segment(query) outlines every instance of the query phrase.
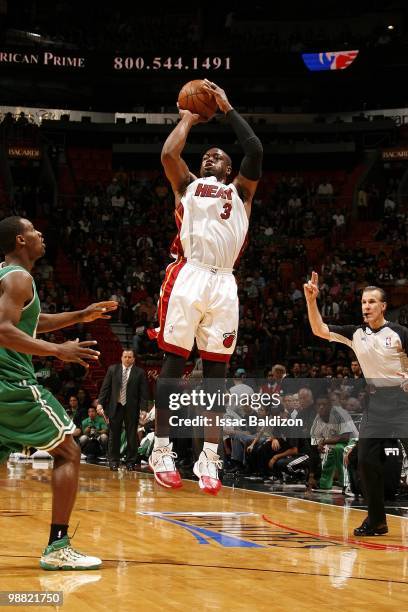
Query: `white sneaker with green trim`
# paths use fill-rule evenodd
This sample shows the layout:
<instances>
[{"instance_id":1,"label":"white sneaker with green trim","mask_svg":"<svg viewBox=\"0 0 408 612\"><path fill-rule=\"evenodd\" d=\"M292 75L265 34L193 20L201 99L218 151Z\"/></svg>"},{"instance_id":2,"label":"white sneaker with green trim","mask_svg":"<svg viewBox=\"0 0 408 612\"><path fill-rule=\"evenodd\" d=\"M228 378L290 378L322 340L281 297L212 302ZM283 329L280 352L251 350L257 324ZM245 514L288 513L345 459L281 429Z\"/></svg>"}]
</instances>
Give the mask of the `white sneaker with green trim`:
<instances>
[{"instance_id":1,"label":"white sneaker with green trim","mask_svg":"<svg viewBox=\"0 0 408 612\"><path fill-rule=\"evenodd\" d=\"M71 547L69 537L65 537L55 541L45 549L40 560L40 567L46 570L86 570L99 569L102 564L102 560L96 557L85 555L75 550Z\"/></svg>"}]
</instances>

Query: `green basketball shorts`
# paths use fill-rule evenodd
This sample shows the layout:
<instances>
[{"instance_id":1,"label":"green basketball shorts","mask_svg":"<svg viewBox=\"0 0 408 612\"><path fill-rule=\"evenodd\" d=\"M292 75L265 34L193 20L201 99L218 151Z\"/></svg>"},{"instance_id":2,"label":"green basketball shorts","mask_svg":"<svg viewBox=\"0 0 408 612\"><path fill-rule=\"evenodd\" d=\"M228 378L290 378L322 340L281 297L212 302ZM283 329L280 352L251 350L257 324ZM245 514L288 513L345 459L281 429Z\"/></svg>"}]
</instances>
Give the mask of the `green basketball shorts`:
<instances>
[{"instance_id":1,"label":"green basketball shorts","mask_svg":"<svg viewBox=\"0 0 408 612\"><path fill-rule=\"evenodd\" d=\"M59 445L64 439L67 434L73 434L76 428L63 407L50 392L44 387L26 382L18 382L0 381L0 462L5 460L11 452L20 452L29 447L34 447L41 450L50 451Z\"/></svg>"}]
</instances>

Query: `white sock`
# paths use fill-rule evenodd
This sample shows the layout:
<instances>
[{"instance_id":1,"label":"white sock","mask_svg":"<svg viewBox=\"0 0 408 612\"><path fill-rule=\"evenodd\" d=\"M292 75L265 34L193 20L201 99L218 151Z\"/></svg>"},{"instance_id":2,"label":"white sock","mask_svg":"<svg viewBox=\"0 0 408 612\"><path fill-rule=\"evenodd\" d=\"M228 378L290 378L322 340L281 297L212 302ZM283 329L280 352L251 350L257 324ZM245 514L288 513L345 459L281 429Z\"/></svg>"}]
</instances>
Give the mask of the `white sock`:
<instances>
[{"instance_id":1,"label":"white sock","mask_svg":"<svg viewBox=\"0 0 408 612\"><path fill-rule=\"evenodd\" d=\"M211 450L214 454L218 454L218 444L216 443L204 442L203 447L203 451Z\"/></svg>"},{"instance_id":2,"label":"white sock","mask_svg":"<svg viewBox=\"0 0 408 612\"><path fill-rule=\"evenodd\" d=\"M167 446L170 444L169 438L167 437L155 437L154 445L153 450Z\"/></svg>"}]
</instances>

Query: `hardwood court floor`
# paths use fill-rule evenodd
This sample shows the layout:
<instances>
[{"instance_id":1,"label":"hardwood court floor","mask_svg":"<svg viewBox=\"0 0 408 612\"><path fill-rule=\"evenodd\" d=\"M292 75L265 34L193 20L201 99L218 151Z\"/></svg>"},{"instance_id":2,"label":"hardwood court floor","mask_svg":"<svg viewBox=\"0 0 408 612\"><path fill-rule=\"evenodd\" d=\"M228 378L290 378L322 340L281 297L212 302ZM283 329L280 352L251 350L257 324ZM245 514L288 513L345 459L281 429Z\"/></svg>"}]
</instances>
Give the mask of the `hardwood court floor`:
<instances>
[{"instance_id":1,"label":"hardwood court floor","mask_svg":"<svg viewBox=\"0 0 408 612\"><path fill-rule=\"evenodd\" d=\"M186 481L182 490L174 491L159 489L149 474L112 472L100 466L81 465L79 492L70 531L81 521L73 542L78 549L104 558L104 569L87 572L46 572L38 568L39 555L47 540L51 506L50 469L33 469L30 464L0 467L0 591L64 591L63 611L156 611L271 610L275 611L332 609L359 610L389 610L402 608L408 600L408 519L389 516L390 536L357 541L352 535L352 528L362 521L364 514L360 511L256 492L226 488L215 498L200 493L197 483ZM42 607L20 609L51 609Z\"/></svg>"}]
</instances>

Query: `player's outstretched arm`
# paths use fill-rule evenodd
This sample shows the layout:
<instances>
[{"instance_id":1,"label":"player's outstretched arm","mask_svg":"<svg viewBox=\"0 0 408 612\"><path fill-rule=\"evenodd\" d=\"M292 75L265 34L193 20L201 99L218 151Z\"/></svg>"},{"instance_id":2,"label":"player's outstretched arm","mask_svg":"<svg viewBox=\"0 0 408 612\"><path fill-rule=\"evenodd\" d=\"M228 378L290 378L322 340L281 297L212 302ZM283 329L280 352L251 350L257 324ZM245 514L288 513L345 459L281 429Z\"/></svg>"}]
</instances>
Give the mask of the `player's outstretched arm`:
<instances>
[{"instance_id":1,"label":"player's outstretched arm","mask_svg":"<svg viewBox=\"0 0 408 612\"><path fill-rule=\"evenodd\" d=\"M317 305L317 298L319 293L318 284L318 275L316 272L312 272L311 280L304 284L304 292L306 300L309 320L312 330L315 335L328 340L330 339L330 332L328 326L323 321Z\"/></svg>"},{"instance_id":2,"label":"player's outstretched arm","mask_svg":"<svg viewBox=\"0 0 408 612\"><path fill-rule=\"evenodd\" d=\"M39 319L37 330L37 333L46 333L80 323L84 323L91 322L99 318L106 319L112 318L107 313L117 310L118 303L114 301L103 301L98 303L94 303L82 310L63 313L51 314L41 313Z\"/></svg>"},{"instance_id":3,"label":"player's outstretched arm","mask_svg":"<svg viewBox=\"0 0 408 612\"><path fill-rule=\"evenodd\" d=\"M233 129L244 152L244 157L241 163L240 172L234 180L234 183L242 193L248 212L260 178L262 173L263 146L260 140L256 135L246 120L232 107L224 90L212 82L205 79L204 87L213 94L221 111L225 113L227 121Z\"/></svg>"},{"instance_id":4,"label":"player's outstretched arm","mask_svg":"<svg viewBox=\"0 0 408 612\"><path fill-rule=\"evenodd\" d=\"M41 356L54 356L64 361L77 362L85 367L89 367L85 360L98 360L99 352L87 347L94 345L97 341L73 342L69 341L61 344L48 342L34 338L20 330L17 326L20 320L23 306L32 299L32 279L30 275L23 272L15 272L2 279L2 293L0 299L0 345L5 348L27 354Z\"/></svg>"},{"instance_id":5,"label":"player's outstretched arm","mask_svg":"<svg viewBox=\"0 0 408 612\"><path fill-rule=\"evenodd\" d=\"M161 154L161 161L167 177L171 183L173 191L176 197L181 197L189 183L196 179L190 172L186 162L182 159L181 155L186 143L188 135L193 125L203 121L199 114L194 114L187 110L179 110L181 120L172 131L164 143Z\"/></svg>"}]
</instances>

